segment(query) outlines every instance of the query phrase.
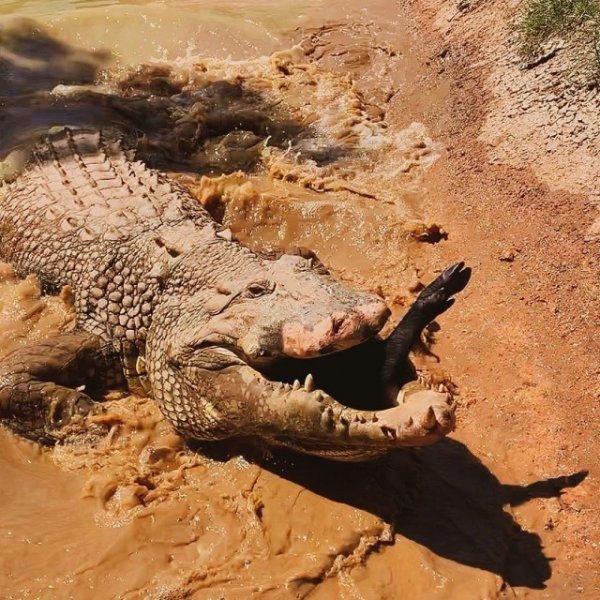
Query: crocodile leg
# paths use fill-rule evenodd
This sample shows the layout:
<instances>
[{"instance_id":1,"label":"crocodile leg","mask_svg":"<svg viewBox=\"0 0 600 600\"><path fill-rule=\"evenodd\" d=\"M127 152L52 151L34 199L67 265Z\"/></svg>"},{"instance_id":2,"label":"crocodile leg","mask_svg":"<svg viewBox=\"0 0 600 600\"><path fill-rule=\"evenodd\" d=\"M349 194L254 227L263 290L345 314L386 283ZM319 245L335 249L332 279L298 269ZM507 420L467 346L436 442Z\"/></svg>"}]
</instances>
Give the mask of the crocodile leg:
<instances>
[{"instance_id":1,"label":"crocodile leg","mask_svg":"<svg viewBox=\"0 0 600 600\"><path fill-rule=\"evenodd\" d=\"M382 381L389 395L395 396L400 386L411 378L406 376L412 368L408 360L408 353L418 340L424 328L432 321L451 307L454 302L452 296L463 290L469 281L472 269L464 267L464 262L460 262L446 269L436 279L423 289L413 304L395 329L385 342L385 357L382 369Z\"/></svg>"},{"instance_id":2,"label":"crocodile leg","mask_svg":"<svg viewBox=\"0 0 600 600\"><path fill-rule=\"evenodd\" d=\"M61 437L61 429L97 409L98 404L83 392L84 388L94 390L102 387L100 381L106 381L106 375L114 372L112 361L103 348L103 342L96 336L81 331L47 338L38 344L21 347L5 357L0 365L0 419L16 432L31 439L48 443Z\"/></svg>"}]
</instances>

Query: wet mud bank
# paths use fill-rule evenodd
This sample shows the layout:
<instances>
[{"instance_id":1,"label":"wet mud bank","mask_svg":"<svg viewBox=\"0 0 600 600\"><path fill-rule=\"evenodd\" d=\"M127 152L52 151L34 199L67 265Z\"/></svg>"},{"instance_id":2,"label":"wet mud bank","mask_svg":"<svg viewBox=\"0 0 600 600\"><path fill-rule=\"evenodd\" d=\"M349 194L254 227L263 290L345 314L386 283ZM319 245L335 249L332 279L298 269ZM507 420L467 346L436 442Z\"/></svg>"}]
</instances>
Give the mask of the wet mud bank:
<instances>
[{"instance_id":1,"label":"wet mud bank","mask_svg":"<svg viewBox=\"0 0 600 600\"><path fill-rule=\"evenodd\" d=\"M583 242L588 223L581 199L545 189L526 168L492 165L476 137L488 108L480 89L486 72L468 66L476 47L448 52L444 38L433 26L431 7L372 2L364 12L351 3L343 19L316 3L306 7L309 18L277 35L276 45L227 60L208 46L192 56L178 54L141 68L111 67L106 54L85 48L91 71L21 85L29 76L16 71L14 94L5 96L0 114L10 133L1 140L6 177L15 177L27 145L46 128L59 124L125 127L136 139L141 157L187 186L231 235L254 250L274 254L309 247L339 279L384 296L397 320L419 289L447 265L462 259L474 267L474 280L449 313L431 326L414 362L431 378L456 385L459 403L457 430L450 438L422 451L398 453L366 465L345 465L270 449L245 440L213 446L190 445L173 431L151 400L113 395L106 400L107 413L89 425L89 435L45 450L0 429L0 474L4 482L0 504L4 516L0 541L0 581L6 598L425 598L596 597L598 538L598 416L593 337L595 250ZM74 324L68 294L46 297L33 277L22 282L3 266L0 288L0 332L3 352Z\"/></svg>"}]
</instances>

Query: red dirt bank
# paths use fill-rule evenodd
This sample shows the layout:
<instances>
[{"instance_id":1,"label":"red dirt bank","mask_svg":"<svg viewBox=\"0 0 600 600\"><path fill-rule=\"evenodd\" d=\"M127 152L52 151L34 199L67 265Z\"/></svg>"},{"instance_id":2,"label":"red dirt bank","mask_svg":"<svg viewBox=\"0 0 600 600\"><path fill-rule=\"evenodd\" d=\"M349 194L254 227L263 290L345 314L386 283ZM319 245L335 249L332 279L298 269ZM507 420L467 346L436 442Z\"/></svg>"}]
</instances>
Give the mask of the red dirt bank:
<instances>
[{"instance_id":1,"label":"red dirt bank","mask_svg":"<svg viewBox=\"0 0 600 600\"><path fill-rule=\"evenodd\" d=\"M483 122L489 116L492 94L488 66L493 45L502 41L507 29L492 24L509 22L508 10L489 6L470 16L469 24L440 32L442 4L414 2L410 6L432 37L423 60L427 75L413 97L434 87L448 86L443 100L408 114L409 118L424 119L436 136L447 141L448 153L428 177L426 214L449 230L449 239L432 248L429 257L436 264L464 258L476 271L467 297L455 305L452 317L444 320L438 348L445 370L459 374L463 406L457 435L505 483L523 483L589 468L590 474L580 486L568 490L558 499L538 499L515 511L520 525L540 535L547 555L553 557L553 574L540 598L598 597L600 590L600 520L599 516L600 438L600 259L599 238L589 235L598 211L589 197L552 190L537 179L533 164L493 164L490 147L478 141ZM407 110L400 97L390 108L389 118L407 119ZM561 139L564 154L577 143L566 135ZM590 163L590 174L599 166ZM549 159L561 161L561 153ZM563 187L559 178L553 188Z\"/></svg>"}]
</instances>

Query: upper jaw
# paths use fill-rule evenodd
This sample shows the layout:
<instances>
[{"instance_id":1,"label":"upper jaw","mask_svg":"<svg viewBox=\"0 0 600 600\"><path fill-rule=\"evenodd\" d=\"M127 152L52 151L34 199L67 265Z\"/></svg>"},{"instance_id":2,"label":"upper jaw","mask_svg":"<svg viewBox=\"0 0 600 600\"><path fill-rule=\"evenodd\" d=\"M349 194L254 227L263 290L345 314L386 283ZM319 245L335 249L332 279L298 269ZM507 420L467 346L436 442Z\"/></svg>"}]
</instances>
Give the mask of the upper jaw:
<instances>
[{"instance_id":1,"label":"upper jaw","mask_svg":"<svg viewBox=\"0 0 600 600\"><path fill-rule=\"evenodd\" d=\"M390 311L382 300L376 299L357 306L351 310L332 312L315 323L307 324L299 320L290 320L282 324L281 331L281 342L283 355L295 358L309 358L346 349L375 336L381 329L389 317Z\"/></svg>"}]
</instances>

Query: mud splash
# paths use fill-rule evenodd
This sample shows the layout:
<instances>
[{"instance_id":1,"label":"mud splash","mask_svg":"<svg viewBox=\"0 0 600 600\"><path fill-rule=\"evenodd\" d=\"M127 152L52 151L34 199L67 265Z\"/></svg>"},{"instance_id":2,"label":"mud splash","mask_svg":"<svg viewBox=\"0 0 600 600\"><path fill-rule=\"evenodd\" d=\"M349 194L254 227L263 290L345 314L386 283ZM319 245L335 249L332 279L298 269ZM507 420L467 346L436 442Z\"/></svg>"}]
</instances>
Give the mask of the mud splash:
<instances>
[{"instance_id":1,"label":"mud splash","mask_svg":"<svg viewBox=\"0 0 600 600\"><path fill-rule=\"evenodd\" d=\"M451 439L419 453L400 453L370 465L342 465L270 450L246 441L221 446L189 448L163 419L150 399L107 397L107 414L90 426L97 434L44 451L0 429L0 475L12 485L1 490L0 582L6 598L268 598L500 598L512 593L510 587L543 588L551 573L539 536L522 528L513 517L513 508L534 497L549 497L579 482L582 476L554 478L524 486L502 484L462 443ZM48 127L89 118L91 107L100 123L118 119L146 126L140 150L190 189L235 238L262 252L281 252L297 247L311 247L337 276L358 287L378 290L399 313L431 273L423 257L429 247L449 235L441 225L422 218L421 182L443 149L422 124L396 118L393 127L384 109L388 98L410 93L414 62L410 48L415 42L402 19L383 2L373 2L368 15L380 24L369 23L350 2L346 24L321 27L327 9L314 5L292 42L279 32L292 24L282 17L275 37L259 34L262 46L244 45L245 32L229 47L199 44L208 59L186 58L185 30L164 56L155 46L115 43L118 57L94 54L105 46L95 24L101 8L93 7L51 16L50 38L67 22L61 43L68 43L69 32L89 31L84 56L94 67L91 78L41 79L34 103L3 108L19 142ZM58 298L43 296L35 280L16 281L6 267L0 287L0 329L3 352L73 324L68 289ZM197 110L173 136L171 95L182 97L188 114L194 89ZM122 3L110 18L135 22L134 9ZM151 57L169 59L135 71L124 68ZM420 362L441 376L430 356ZM150 2L143 10L164 10ZM167 28L160 35L173 40ZM511 469L499 468L508 479ZM180 146L181 138L195 143Z\"/></svg>"}]
</instances>

